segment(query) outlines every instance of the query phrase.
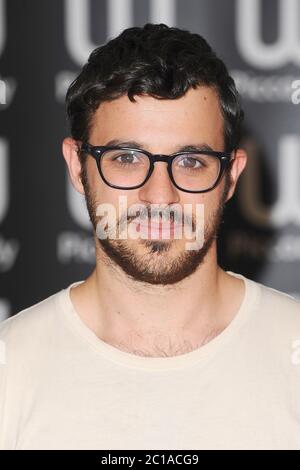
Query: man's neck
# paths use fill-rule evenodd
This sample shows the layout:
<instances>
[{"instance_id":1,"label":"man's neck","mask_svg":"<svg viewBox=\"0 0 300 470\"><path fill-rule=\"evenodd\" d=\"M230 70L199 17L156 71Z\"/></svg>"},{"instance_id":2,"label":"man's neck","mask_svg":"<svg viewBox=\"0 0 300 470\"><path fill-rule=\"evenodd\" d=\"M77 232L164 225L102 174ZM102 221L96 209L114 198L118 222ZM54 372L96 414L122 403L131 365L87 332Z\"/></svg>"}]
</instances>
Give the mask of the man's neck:
<instances>
[{"instance_id":1,"label":"man's neck","mask_svg":"<svg viewBox=\"0 0 300 470\"><path fill-rule=\"evenodd\" d=\"M242 301L244 293L243 281L233 277L225 272L217 265L215 251L211 250L201 265L195 273L178 284L171 286L160 286L146 285L131 279L120 269L106 263L99 262L93 272L85 282L70 291L71 299L76 310L83 321L102 340L122 350L145 356L172 356L194 350L212 339L222 331L231 321L237 312Z\"/></svg>"}]
</instances>

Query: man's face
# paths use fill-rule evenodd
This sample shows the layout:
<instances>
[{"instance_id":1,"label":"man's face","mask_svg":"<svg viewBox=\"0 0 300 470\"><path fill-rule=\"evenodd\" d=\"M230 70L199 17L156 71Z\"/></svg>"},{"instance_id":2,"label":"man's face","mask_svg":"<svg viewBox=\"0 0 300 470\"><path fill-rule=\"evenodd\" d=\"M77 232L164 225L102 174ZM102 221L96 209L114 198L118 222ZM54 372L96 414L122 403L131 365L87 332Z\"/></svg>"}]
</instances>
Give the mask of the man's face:
<instances>
[{"instance_id":1,"label":"man's face","mask_svg":"<svg viewBox=\"0 0 300 470\"><path fill-rule=\"evenodd\" d=\"M191 204L193 228L196 228L196 206L202 204L204 208L204 242L200 248L192 250L187 249L187 243L191 241L185 237L184 230L181 239L171 235L168 239L164 239L160 232L147 239L141 236L137 238L113 239L109 238L103 239L97 238L96 250L101 252L109 263L116 263L123 271L136 280L152 284L173 284L182 280L193 273L202 262L209 250L214 248L215 241L229 187L229 178L223 178L216 188L206 193L189 193L179 190L172 184L167 171L167 163L157 162L150 178L141 188L130 190L114 189L105 184L99 175L95 160L88 157L82 173L82 178L88 211L95 232L99 218L96 214L98 204L111 204L117 209L117 224L122 220L119 210L120 196L127 196L127 207L137 204L147 208L149 217L152 204L163 209L175 205L182 208L182 215L186 204ZM203 86L188 91L183 97L175 100L161 100L146 96L135 96L136 102L131 102L126 95L113 101L102 103L94 114L89 141L91 145L106 145L112 140L117 139L121 142L134 141L140 143L140 147L153 153L169 154L177 152L180 147L205 144L218 151L224 151L223 130L223 122L217 93L211 88ZM158 218L152 220L147 218L146 225L150 230L152 221L157 228ZM131 223L133 219L129 217L127 223Z\"/></svg>"}]
</instances>

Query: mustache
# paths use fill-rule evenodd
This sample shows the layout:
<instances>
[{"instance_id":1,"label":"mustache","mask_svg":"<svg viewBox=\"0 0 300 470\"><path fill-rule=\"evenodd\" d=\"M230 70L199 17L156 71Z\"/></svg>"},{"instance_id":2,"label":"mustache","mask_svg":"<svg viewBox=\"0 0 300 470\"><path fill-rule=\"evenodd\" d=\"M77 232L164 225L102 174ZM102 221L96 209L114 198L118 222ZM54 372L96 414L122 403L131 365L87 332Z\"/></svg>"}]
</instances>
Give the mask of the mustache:
<instances>
[{"instance_id":1,"label":"mustache","mask_svg":"<svg viewBox=\"0 0 300 470\"><path fill-rule=\"evenodd\" d=\"M187 214L188 213L183 214L182 211L179 211L169 206L165 207L161 207L155 208L147 206L144 206L139 209L134 211L136 212L131 215L126 213L122 214L119 219L118 224L120 228L124 228L125 225L137 219L142 222L142 221L151 222L171 222L179 225L184 223L190 226L194 231L196 226L193 215Z\"/></svg>"}]
</instances>

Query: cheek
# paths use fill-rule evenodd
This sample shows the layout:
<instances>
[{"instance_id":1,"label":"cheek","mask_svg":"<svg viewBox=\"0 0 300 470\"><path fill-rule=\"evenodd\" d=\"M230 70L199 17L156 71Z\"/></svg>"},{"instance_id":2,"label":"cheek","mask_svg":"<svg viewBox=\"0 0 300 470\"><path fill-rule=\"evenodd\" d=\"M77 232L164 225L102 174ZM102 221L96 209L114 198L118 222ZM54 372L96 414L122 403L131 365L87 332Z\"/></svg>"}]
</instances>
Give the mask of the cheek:
<instances>
[{"instance_id":1,"label":"cheek","mask_svg":"<svg viewBox=\"0 0 300 470\"><path fill-rule=\"evenodd\" d=\"M99 188L102 182L102 180L99 174L96 162L91 159L86 162L86 170L88 181L89 186L92 191L94 192L98 192L98 188Z\"/></svg>"},{"instance_id":2,"label":"cheek","mask_svg":"<svg viewBox=\"0 0 300 470\"><path fill-rule=\"evenodd\" d=\"M187 198L181 202L184 210L184 204L192 204L193 213L195 214L197 209L198 204L198 213L203 210L204 212L204 219L205 223L210 219L213 214L215 214L220 204L222 192L220 187L218 187L213 190L209 192L197 195L197 198L193 197Z\"/></svg>"},{"instance_id":3,"label":"cheek","mask_svg":"<svg viewBox=\"0 0 300 470\"><path fill-rule=\"evenodd\" d=\"M135 204L140 205L137 195L134 191L123 191L116 189L112 188L107 185L102 181L98 182L94 185L96 197L98 204L105 204L111 206L113 211L115 211L117 218Z\"/></svg>"},{"instance_id":4,"label":"cheek","mask_svg":"<svg viewBox=\"0 0 300 470\"><path fill-rule=\"evenodd\" d=\"M114 193L118 191L109 187L102 179L100 175L95 161L90 161L87 167L89 187L92 193L94 198L96 199L98 203L107 203L112 202L115 196Z\"/></svg>"}]
</instances>

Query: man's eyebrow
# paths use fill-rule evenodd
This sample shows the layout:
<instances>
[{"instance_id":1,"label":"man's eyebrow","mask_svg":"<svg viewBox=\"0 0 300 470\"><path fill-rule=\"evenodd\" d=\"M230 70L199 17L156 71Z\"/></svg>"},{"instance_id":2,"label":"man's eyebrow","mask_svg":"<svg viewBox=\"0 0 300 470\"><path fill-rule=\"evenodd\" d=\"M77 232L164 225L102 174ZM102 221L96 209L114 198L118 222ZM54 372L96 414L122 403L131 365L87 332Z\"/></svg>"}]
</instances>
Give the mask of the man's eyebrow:
<instances>
[{"instance_id":1,"label":"man's eyebrow","mask_svg":"<svg viewBox=\"0 0 300 470\"><path fill-rule=\"evenodd\" d=\"M104 145L107 146L111 146L130 147L139 149L143 149L147 150L148 145L144 143L131 140L129 141L123 141L119 139L113 139L111 140ZM208 143L203 142L201 142L203 143L186 145L175 148L173 153L188 151L213 151L212 147L207 144Z\"/></svg>"}]
</instances>

